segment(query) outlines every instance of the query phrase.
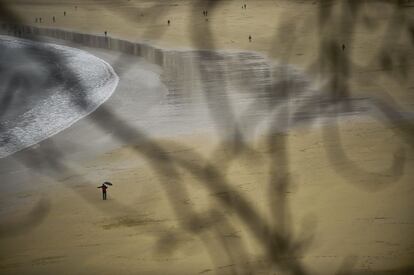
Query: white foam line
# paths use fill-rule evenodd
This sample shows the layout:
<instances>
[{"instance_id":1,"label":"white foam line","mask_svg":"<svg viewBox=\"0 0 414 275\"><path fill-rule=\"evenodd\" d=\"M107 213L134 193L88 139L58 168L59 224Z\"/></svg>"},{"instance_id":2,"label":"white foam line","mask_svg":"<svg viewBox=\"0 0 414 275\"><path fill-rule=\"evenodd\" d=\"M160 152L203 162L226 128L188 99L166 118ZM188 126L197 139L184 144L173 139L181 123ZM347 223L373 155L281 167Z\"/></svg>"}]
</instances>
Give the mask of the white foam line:
<instances>
[{"instance_id":1,"label":"white foam line","mask_svg":"<svg viewBox=\"0 0 414 275\"><path fill-rule=\"evenodd\" d=\"M80 84L81 90L75 90L74 87L58 86L54 86L56 90L53 95L37 104L30 110L22 114L12 121L1 121L3 129L0 135L0 158L3 158L40 142L62 131L75 123L82 118L92 113L112 95L118 84L119 78L111 66L103 60L84 51L70 47L47 43L41 43L28 40L18 39L0 35L0 43L8 43L8 46L20 47L23 51L26 46L35 46L39 49L47 49L52 51L65 59L65 65L71 73L76 75L80 82L75 84ZM86 103L86 106L79 107L77 99L81 100Z\"/></svg>"}]
</instances>

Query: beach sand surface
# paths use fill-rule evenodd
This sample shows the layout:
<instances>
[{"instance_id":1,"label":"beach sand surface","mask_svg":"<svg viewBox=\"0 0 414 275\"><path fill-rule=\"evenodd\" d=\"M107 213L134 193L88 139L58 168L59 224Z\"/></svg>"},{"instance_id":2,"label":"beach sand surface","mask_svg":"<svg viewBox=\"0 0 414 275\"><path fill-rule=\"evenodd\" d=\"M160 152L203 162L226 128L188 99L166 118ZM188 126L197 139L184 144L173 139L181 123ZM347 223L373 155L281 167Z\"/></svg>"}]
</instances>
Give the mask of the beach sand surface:
<instances>
[{"instance_id":1,"label":"beach sand surface","mask_svg":"<svg viewBox=\"0 0 414 275\"><path fill-rule=\"evenodd\" d=\"M112 65L120 77L120 85L112 98L93 114L37 146L0 161L2 178L0 244L0 273L9 274L200 274L388 274L410 274L414 260L413 169L413 78L412 9L404 4L399 8L384 2L357 5L358 15L350 21L340 15L353 10L335 1L224 1L209 5L205 2L183 1L6 1L6 6L20 16L24 24L102 35L107 31L109 36L166 49L202 49L236 51L255 51L275 62L290 64L304 71L312 81L312 87L329 92L340 82L342 96L371 99L377 110L362 117L352 116L332 122L294 128L282 133L260 134L247 141L220 136L220 131L198 129L192 133L168 132L160 134L141 127L137 118L147 112L133 109L134 95L128 94L142 65L148 70L147 76L162 75L162 68L138 58L134 59L101 50L89 50ZM154 106L168 94L168 87L161 85L148 101ZM105 180L112 181L108 201L103 201L97 187ZM111 122L118 133L102 126L109 113L119 115L122 123ZM56 159L65 165L64 169L53 164ZM201 12L208 9L208 22ZM35 23L36 17L42 17L43 23ZM240 8L246 2L247 9Z\"/></svg>"}]
</instances>

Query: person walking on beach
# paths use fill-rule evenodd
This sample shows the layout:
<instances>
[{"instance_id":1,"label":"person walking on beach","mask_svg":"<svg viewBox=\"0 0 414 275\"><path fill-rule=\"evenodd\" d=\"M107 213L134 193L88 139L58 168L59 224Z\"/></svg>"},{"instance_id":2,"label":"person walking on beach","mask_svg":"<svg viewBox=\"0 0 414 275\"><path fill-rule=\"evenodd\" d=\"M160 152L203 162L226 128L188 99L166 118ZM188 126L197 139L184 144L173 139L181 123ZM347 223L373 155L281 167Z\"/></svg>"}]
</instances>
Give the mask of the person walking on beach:
<instances>
[{"instance_id":1,"label":"person walking on beach","mask_svg":"<svg viewBox=\"0 0 414 275\"><path fill-rule=\"evenodd\" d=\"M248 38L249 40L250 43L252 40L252 38L250 34Z\"/></svg>"},{"instance_id":2,"label":"person walking on beach","mask_svg":"<svg viewBox=\"0 0 414 275\"><path fill-rule=\"evenodd\" d=\"M168 25L169 27L170 25L170 20L167 21Z\"/></svg>"},{"instance_id":3,"label":"person walking on beach","mask_svg":"<svg viewBox=\"0 0 414 275\"><path fill-rule=\"evenodd\" d=\"M108 199L107 198L107 191L106 191L108 187L104 184L104 183L100 186L96 188L101 188L102 190L103 201L104 200Z\"/></svg>"},{"instance_id":4,"label":"person walking on beach","mask_svg":"<svg viewBox=\"0 0 414 275\"><path fill-rule=\"evenodd\" d=\"M54 15L53 17L52 20L53 18L53 22L54 24L56 20Z\"/></svg>"},{"instance_id":5,"label":"person walking on beach","mask_svg":"<svg viewBox=\"0 0 414 275\"><path fill-rule=\"evenodd\" d=\"M107 31L104 32L105 36L106 38L107 36Z\"/></svg>"},{"instance_id":6,"label":"person walking on beach","mask_svg":"<svg viewBox=\"0 0 414 275\"><path fill-rule=\"evenodd\" d=\"M342 49L344 52L345 49L345 45L343 43L342 45Z\"/></svg>"}]
</instances>

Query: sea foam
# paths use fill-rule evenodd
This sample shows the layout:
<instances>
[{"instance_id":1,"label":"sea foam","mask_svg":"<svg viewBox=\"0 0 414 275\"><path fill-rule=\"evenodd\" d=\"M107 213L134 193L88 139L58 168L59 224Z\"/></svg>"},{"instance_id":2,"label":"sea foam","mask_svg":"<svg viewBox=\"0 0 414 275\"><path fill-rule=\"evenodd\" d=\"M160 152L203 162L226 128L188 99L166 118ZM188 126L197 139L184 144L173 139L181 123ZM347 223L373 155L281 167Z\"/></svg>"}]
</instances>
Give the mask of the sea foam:
<instances>
[{"instance_id":1,"label":"sea foam","mask_svg":"<svg viewBox=\"0 0 414 275\"><path fill-rule=\"evenodd\" d=\"M21 39L0 35L0 158L4 158L14 153L37 143L63 130L92 112L108 99L116 89L119 79L111 66L103 60L84 51L70 47Z\"/></svg>"}]
</instances>

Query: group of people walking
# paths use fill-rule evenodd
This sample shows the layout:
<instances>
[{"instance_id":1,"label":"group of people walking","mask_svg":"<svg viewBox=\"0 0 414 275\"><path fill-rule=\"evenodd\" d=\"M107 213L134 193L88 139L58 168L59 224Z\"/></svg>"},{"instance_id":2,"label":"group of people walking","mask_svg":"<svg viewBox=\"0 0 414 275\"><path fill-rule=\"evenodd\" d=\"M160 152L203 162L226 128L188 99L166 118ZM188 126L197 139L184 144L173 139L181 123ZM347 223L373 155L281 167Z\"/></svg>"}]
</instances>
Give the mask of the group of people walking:
<instances>
[{"instance_id":1,"label":"group of people walking","mask_svg":"<svg viewBox=\"0 0 414 275\"><path fill-rule=\"evenodd\" d=\"M35 23L42 23L42 17L36 17L35 19ZM52 16L52 22L55 23L56 21L56 17L54 16ZM63 16L66 16L66 11L64 11L63 14ZM75 9L77 9L77 6L75 6Z\"/></svg>"}]
</instances>

